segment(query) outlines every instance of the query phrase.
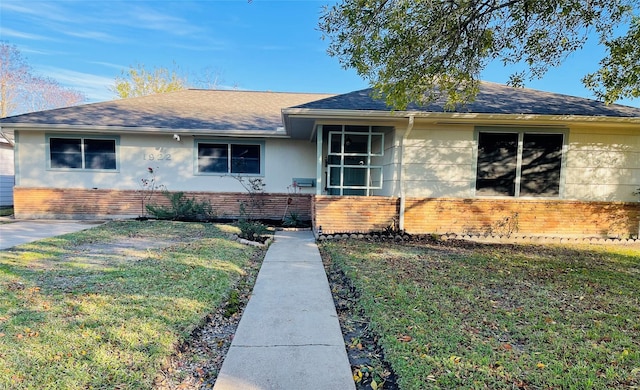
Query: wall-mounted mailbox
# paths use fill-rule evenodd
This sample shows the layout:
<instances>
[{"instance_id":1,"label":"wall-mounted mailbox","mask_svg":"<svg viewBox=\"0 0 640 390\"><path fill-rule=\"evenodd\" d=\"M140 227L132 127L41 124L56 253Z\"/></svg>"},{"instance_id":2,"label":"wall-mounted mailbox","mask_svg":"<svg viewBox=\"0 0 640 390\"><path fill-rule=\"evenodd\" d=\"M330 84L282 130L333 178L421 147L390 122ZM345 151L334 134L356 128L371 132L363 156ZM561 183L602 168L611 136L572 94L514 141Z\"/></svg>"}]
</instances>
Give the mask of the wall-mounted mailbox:
<instances>
[{"instance_id":1,"label":"wall-mounted mailbox","mask_svg":"<svg viewBox=\"0 0 640 390\"><path fill-rule=\"evenodd\" d=\"M314 187L316 186L316 182L315 178L294 178L292 179L294 186L301 187Z\"/></svg>"}]
</instances>

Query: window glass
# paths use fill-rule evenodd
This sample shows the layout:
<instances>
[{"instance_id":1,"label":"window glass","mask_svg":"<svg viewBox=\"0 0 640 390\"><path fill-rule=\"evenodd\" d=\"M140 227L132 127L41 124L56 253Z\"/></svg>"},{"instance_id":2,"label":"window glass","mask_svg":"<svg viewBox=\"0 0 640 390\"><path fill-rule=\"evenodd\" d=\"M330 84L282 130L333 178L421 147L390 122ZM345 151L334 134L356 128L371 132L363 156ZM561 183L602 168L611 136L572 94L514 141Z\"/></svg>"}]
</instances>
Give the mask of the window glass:
<instances>
[{"instance_id":1,"label":"window glass","mask_svg":"<svg viewBox=\"0 0 640 390\"><path fill-rule=\"evenodd\" d=\"M235 145L231 145L231 173L241 173L260 174L260 145L250 145L239 144Z\"/></svg>"},{"instance_id":2,"label":"window glass","mask_svg":"<svg viewBox=\"0 0 640 390\"><path fill-rule=\"evenodd\" d=\"M345 144L344 142L345 149L345 153L354 154L362 154L366 155L368 152L368 145L369 135L367 134L359 135L361 134L345 134Z\"/></svg>"},{"instance_id":3,"label":"window glass","mask_svg":"<svg viewBox=\"0 0 640 390\"><path fill-rule=\"evenodd\" d=\"M81 139L59 138L49 138L51 168L67 168L82 169L82 152Z\"/></svg>"},{"instance_id":4,"label":"window glass","mask_svg":"<svg viewBox=\"0 0 640 390\"><path fill-rule=\"evenodd\" d=\"M50 168L82 169L105 170L114 170L117 168L116 161L116 139L110 139L70 138L61 138L49 137L49 146Z\"/></svg>"},{"instance_id":5,"label":"window glass","mask_svg":"<svg viewBox=\"0 0 640 390\"><path fill-rule=\"evenodd\" d=\"M232 173L261 174L261 145L251 144L205 143L207 142L198 143L198 153L197 158L198 172L205 173L216 173L227 174Z\"/></svg>"},{"instance_id":6,"label":"window glass","mask_svg":"<svg viewBox=\"0 0 640 390\"><path fill-rule=\"evenodd\" d=\"M375 127L375 134L370 126L352 125L338 126L333 125L329 126L323 126L323 130L328 130L328 155L325 160L328 178L326 192L331 195L361 195L368 196L372 194L372 190L382 188L382 167L384 151L384 131L390 132L393 128L385 127Z\"/></svg>"},{"instance_id":7,"label":"window glass","mask_svg":"<svg viewBox=\"0 0 640 390\"><path fill-rule=\"evenodd\" d=\"M382 155L384 146L383 143L383 135L381 134L372 134L371 137L371 154L374 155Z\"/></svg>"},{"instance_id":8,"label":"window glass","mask_svg":"<svg viewBox=\"0 0 640 390\"><path fill-rule=\"evenodd\" d=\"M517 164L517 157L518 137L518 133L486 133L480 132L478 140L478 153L476 187L476 193L479 195L496 195L515 196L515 183Z\"/></svg>"},{"instance_id":9,"label":"window glass","mask_svg":"<svg viewBox=\"0 0 640 390\"><path fill-rule=\"evenodd\" d=\"M372 167L370 170L370 185L374 188L381 188L382 186L382 168L380 167Z\"/></svg>"},{"instance_id":10,"label":"window glass","mask_svg":"<svg viewBox=\"0 0 640 390\"><path fill-rule=\"evenodd\" d=\"M558 196L560 188L560 179L562 156L563 134L524 134L523 139L523 144L520 194L526 196Z\"/></svg>"},{"instance_id":11,"label":"window glass","mask_svg":"<svg viewBox=\"0 0 640 390\"><path fill-rule=\"evenodd\" d=\"M85 139L84 142L85 164L85 169L116 169L115 140L99 139Z\"/></svg>"},{"instance_id":12,"label":"window glass","mask_svg":"<svg viewBox=\"0 0 640 390\"><path fill-rule=\"evenodd\" d=\"M223 173L228 173L228 144L198 143L198 172Z\"/></svg>"},{"instance_id":13,"label":"window glass","mask_svg":"<svg viewBox=\"0 0 640 390\"><path fill-rule=\"evenodd\" d=\"M368 168L352 167L344 167L343 172L343 186L348 187L366 187L367 185L366 177Z\"/></svg>"},{"instance_id":14,"label":"window glass","mask_svg":"<svg viewBox=\"0 0 640 390\"><path fill-rule=\"evenodd\" d=\"M342 134L338 133L331 133L329 134L330 142L330 154L338 154L342 153Z\"/></svg>"},{"instance_id":15,"label":"window glass","mask_svg":"<svg viewBox=\"0 0 640 390\"><path fill-rule=\"evenodd\" d=\"M330 167L329 176L330 177L329 181L329 185L332 186L340 186L341 168L342 167Z\"/></svg>"},{"instance_id":16,"label":"window glass","mask_svg":"<svg viewBox=\"0 0 640 390\"><path fill-rule=\"evenodd\" d=\"M367 160L366 156L345 156L344 159L344 165L356 165L363 166L367 164Z\"/></svg>"}]
</instances>

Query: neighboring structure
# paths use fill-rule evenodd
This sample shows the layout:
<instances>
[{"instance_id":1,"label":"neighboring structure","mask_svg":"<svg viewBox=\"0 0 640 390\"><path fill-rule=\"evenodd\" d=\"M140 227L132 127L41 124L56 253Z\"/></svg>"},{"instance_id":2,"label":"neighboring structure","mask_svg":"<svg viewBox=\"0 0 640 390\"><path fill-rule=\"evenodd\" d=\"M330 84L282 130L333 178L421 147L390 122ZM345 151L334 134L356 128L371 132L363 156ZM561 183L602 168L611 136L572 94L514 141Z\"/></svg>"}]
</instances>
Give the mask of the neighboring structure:
<instances>
[{"instance_id":1,"label":"neighboring structure","mask_svg":"<svg viewBox=\"0 0 640 390\"><path fill-rule=\"evenodd\" d=\"M13 156L14 156L12 143L0 136L0 207L9 207L13 205L14 168L14 163Z\"/></svg>"},{"instance_id":2,"label":"neighboring structure","mask_svg":"<svg viewBox=\"0 0 640 390\"><path fill-rule=\"evenodd\" d=\"M640 186L640 109L550 93L484 83L475 102L448 113L441 104L411 107L395 112L365 90L336 96L326 95L259 92L190 90L33 113L1 119L2 131L16 136L16 165L15 210L16 218L117 218L141 215L140 182L153 167L157 181L172 191L180 191L211 200L220 217L238 217L238 204L247 194L236 177L261 177L266 185L265 218L280 219L290 210L314 221L314 227L325 232L360 232L396 228L412 233L519 233L536 235L637 236L640 223L640 206L634 193Z\"/></svg>"}]
</instances>

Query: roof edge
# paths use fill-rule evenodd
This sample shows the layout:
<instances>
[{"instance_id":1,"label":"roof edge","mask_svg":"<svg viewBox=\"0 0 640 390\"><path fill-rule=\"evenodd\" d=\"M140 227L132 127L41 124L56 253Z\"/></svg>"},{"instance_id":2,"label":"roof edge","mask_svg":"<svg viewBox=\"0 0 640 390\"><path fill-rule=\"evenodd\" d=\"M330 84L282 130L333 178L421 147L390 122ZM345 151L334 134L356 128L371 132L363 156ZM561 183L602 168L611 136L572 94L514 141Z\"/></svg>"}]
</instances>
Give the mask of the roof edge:
<instances>
[{"instance_id":1,"label":"roof edge","mask_svg":"<svg viewBox=\"0 0 640 390\"><path fill-rule=\"evenodd\" d=\"M230 130L202 129L174 128L131 127L115 126L98 126L80 125L46 124L12 123L1 127L3 131L21 130L30 131L39 131L48 130L54 132L89 133L107 133L120 132L130 134L178 134L223 136L246 137L262 137L285 138L289 137L284 128L284 126L274 130L253 129L249 130L244 129Z\"/></svg>"},{"instance_id":2,"label":"roof edge","mask_svg":"<svg viewBox=\"0 0 640 390\"><path fill-rule=\"evenodd\" d=\"M568 122L613 123L640 124L640 117L623 117L564 115L526 114L502 114L443 112L403 111L354 110L324 109L287 108L283 110L283 116L307 117L312 118L325 117L362 119L363 118L394 119L407 118L411 116L417 119L431 119L435 121L446 120L451 120L470 121L479 119L486 120L516 120L521 121L525 120L530 121L536 120L545 121L561 121Z\"/></svg>"}]
</instances>

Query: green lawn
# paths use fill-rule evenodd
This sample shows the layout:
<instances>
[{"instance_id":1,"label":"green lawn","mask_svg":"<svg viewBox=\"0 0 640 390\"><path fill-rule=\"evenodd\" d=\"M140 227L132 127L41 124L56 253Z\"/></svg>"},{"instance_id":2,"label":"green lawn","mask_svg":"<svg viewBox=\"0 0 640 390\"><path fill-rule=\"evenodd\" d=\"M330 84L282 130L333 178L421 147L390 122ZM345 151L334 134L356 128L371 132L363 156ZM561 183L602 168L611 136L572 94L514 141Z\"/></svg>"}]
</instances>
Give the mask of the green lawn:
<instances>
[{"instance_id":1,"label":"green lawn","mask_svg":"<svg viewBox=\"0 0 640 390\"><path fill-rule=\"evenodd\" d=\"M261 250L226 239L231 227L222 225L152 221L110 223L81 232L26 244L0 254L0 388L23 389L63 389L114 388L127 389L150 388L156 375L180 342L188 338L191 331L200 324L204 317L223 301L242 277L249 262ZM126 244L121 249L115 244Z\"/></svg>"},{"instance_id":2,"label":"green lawn","mask_svg":"<svg viewBox=\"0 0 640 390\"><path fill-rule=\"evenodd\" d=\"M537 246L533 245L483 245L437 242L412 245L400 245L349 240L323 243L321 249L330 266L342 270L359 293L358 302L383 348L386 359L395 371L401 389L450 388L495 389L581 389L640 388L640 252L638 248Z\"/></svg>"},{"instance_id":3,"label":"green lawn","mask_svg":"<svg viewBox=\"0 0 640 390\"><path fill-rule=\"evenodd\" d=\"M0 206L0 217L7 217L13 215L13 207L2 206L1 208Z\"/></svg>"}]
</instances>

